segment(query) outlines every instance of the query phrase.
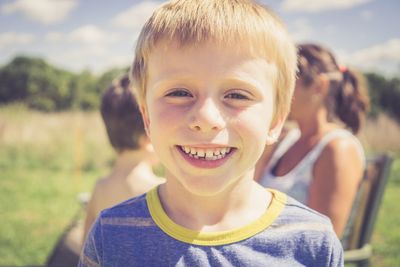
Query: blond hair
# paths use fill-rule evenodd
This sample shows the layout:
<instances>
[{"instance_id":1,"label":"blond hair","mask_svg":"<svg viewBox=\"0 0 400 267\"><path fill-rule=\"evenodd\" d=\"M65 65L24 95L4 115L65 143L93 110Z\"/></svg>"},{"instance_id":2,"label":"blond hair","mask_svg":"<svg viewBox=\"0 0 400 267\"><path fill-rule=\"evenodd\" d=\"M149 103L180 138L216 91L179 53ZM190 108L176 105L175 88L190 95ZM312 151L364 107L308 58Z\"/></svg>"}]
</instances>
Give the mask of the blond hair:
<instances>
[{"instance_id":1,"label":"blond hair","mask_svg":"<svg viewBox=\"0 0 400 267\"><path fill-rule=\"evenodd\" d=\"M157 9L143 27L138 39L133 63L131 69L131 80L139 104L144 106L146 93L146 77L148 57L154 47L162 41L177 42L179 46L187 46L211 41L217 44L228 45L238 43L245 43L248 51L264 57L270 62L275 64L277 68L277 75L273 79L273 83L276 90L275 97L275 117L285 118L290 108L291 99L294 87L297 68L297 57L296 48L289 36L282 22L266 7L254 1L248 0L173 0L164 4Z\"/></svg>"}]
</instances>

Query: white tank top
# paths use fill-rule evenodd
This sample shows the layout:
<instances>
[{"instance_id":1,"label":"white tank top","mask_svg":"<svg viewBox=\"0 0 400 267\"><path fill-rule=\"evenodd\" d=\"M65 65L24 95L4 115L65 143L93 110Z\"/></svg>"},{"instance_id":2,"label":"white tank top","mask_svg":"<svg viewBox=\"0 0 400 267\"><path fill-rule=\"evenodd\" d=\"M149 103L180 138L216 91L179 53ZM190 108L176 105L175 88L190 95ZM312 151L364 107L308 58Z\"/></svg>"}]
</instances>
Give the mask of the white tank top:
<instances>
[{"instance_id":1,"label":"white tank top","mask_svg":"<svg viewBox=\"0 0 400 267\"><path fill-rule=\"evenodd\" d=\"M338 138L352 138L356 144L365 163L365 155L361 144L355 136L350 132L344 129L336 129L331 131L326 134L321 139L300 161L294 168L285 175L281 176L275 176L272 171L279 160L300 137L301 134L299 129L294 129L289 131L285 138L279 143L272 156L269 162L265 168L260 179L259 183L265 187L276 189L283 192L299 201L300 202L307 205L309 189L313 175L313 168L316 161L327 144L332 140Z\"/></svg>"}]
</instances>

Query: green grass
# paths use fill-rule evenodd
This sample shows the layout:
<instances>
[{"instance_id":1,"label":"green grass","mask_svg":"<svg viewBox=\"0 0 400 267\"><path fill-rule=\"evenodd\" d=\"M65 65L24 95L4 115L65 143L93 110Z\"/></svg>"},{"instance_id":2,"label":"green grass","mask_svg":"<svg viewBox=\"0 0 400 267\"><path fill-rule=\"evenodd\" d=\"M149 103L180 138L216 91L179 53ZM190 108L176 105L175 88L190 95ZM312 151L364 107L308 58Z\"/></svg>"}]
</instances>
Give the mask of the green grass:
<instances>
[{"instance_id":1,"label":"green grass","mask_svg":"<svg viewBox=\"0 0 400 267\"><path fill-rule=\"evenodd\" d=\"M372 242L374 254L373 261L373 266L391 266L400 266L400 205L400 155L398 155L393 163L391 170L391 174L384 196L382 205L379 211Z\"/></svg>"},{"instance_id":2,"label":"green grass","mask_svg":"<svg viewBox=\"0 0 400 267\"><path fill-rule=\"evenodd\" d=\"M62 232L79 208L76 198L77 193L90 190L95 179L107 172L106 166L99 168L87 168L79 174L73 169L73 162L67 153L61 151L59 155L49 152L44 147L40 150L7 148L1 147L0 152L0 212L2 219L0 225L0 265L37 265L44 264L48 255Z\"/></svg>"},{"instance_id":3,"label":"green grass","mask_svg":"<svg viewBox=\"0 0 400 267\"><path fill-rule=\"evenodd\" d=\"M90 191L95 180L108 173L113 155L104 132L98 114L77 114L73 113L44 115L11 108L0 109L0 250L0 266L43 265L60 235L80 208L76 198L79 192ZM372 243L374 249L373 266L384 267L400 266L400 154L398 154L393 166L376 225Z\"/></svg>"},{"instance_id":4,"label":"green grass","mask_svg":"<svg viewBox=\"0 0 400 267\"><path fill-rule=\"evenodd\" d=\"M77 194L81 192L90 191L96 179L106 174L109 170L113 153L108 143L98 113L85 114L79 113L44 114L29 112L18 106L0 108L0 242L0 266L19 266L44 265L55 244L65 228L80 209L77 199Z\"/></svg>"}]
</instances>

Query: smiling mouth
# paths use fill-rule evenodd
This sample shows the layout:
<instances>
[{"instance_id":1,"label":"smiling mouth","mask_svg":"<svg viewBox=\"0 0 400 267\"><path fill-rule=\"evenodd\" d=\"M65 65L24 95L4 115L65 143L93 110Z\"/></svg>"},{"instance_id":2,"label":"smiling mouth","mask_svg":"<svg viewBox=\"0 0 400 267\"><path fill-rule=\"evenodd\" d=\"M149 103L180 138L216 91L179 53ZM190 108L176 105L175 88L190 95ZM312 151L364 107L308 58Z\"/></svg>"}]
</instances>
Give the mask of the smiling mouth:
<instances>
[{"instance_id":1,"label":"smiling mouth","mask_svg":"<svg viewBox=\"0 0 400 267\"><path fill-rule=\"evenodd\" d=\"M206 148L202 148L187 146L178 146L180 145L176 146L185 154L190 157L196 159L198 159L208 161L214 161L218 160L223 159L233 152L236 149L232 147L226 147Z\"/></svg>"}]
</instances>

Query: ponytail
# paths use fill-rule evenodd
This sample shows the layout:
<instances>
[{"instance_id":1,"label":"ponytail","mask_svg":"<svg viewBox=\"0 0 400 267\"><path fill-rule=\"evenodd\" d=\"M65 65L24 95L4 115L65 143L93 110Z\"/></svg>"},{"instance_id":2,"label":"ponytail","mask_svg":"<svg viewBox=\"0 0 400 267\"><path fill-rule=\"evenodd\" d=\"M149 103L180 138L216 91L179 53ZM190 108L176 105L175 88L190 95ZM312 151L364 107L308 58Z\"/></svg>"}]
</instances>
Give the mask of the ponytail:
<instances>
[{"instance_id":1,"label":"ponytail","mask_svg":"<svg viewBox=\"0 0 400 267\"><path fill-rule=\"evenodd\" d=\"M340 70L343 76L342 80L339 84L335 98L335 113L340 120L345 123L347 127L351 129L353 133L357 133L359 130L363 119L369 107L369 100L365 90L364 82L360 75L356 74L352 71L346 68L340 67Z\"/></svg>"},{"instance_id":2,"label":"ponytail","mask_svg":"<svg viewBox=\"0 0 400 267\"><path fill-rule=\"evenodd\" d=\"M364 116L369 107L369 101L364 80L361 76L339 65L331 51L325 47L315 44L301 44L298 46L299 58L299 74L305 86L310 86L321 73L328 74L330 81L329 93L326 100L326 104L328 111L328 119L338 118L354 133L358 133Z\"/></svg>"}]
</instances>

